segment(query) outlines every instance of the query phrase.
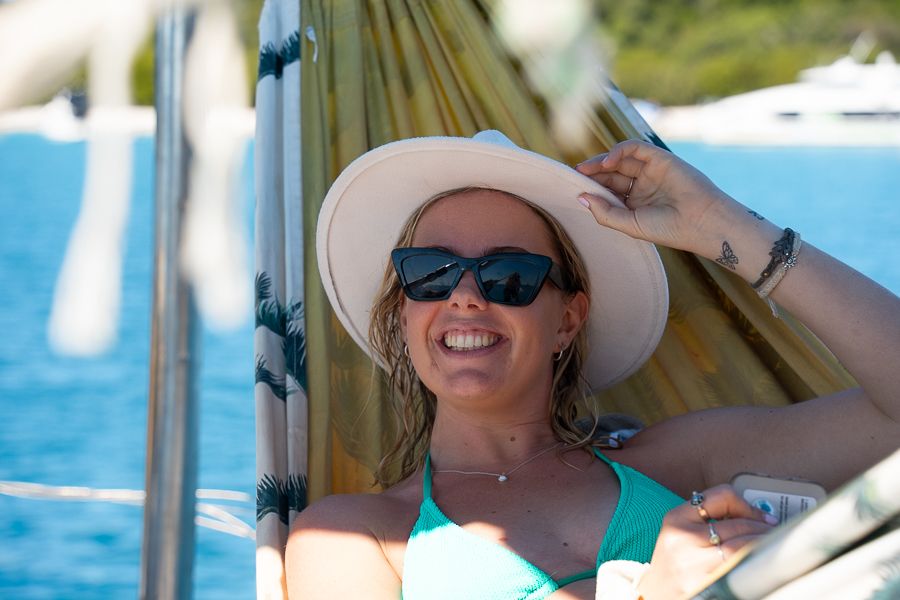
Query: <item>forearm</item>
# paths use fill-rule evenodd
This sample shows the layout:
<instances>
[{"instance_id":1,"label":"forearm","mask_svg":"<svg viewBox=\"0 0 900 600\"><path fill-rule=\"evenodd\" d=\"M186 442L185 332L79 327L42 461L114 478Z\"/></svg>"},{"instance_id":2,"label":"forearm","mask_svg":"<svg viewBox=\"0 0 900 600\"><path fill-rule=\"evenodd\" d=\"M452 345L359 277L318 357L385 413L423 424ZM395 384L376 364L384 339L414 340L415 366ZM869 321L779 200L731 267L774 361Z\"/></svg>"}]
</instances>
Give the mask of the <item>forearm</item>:
<instances>
[{"instance_id":1,"label":"forearm","mask_svg":"<svg viewBox=\"0 0 900 600\"><path fill-rule=\"evenodd\" d=\"M789 270L770 294L772 299L800 320L822 340L857 380L872 402L889 417L900 422L900 367L900 298L851 268L804 241L795 266ZM755 282L771 257L769 253L774 243L783 233L782 229L767 220L762 220L743 206L727 198L710 211L696 252L734 271L749 283Z\"/></svg>"}]
</instances>

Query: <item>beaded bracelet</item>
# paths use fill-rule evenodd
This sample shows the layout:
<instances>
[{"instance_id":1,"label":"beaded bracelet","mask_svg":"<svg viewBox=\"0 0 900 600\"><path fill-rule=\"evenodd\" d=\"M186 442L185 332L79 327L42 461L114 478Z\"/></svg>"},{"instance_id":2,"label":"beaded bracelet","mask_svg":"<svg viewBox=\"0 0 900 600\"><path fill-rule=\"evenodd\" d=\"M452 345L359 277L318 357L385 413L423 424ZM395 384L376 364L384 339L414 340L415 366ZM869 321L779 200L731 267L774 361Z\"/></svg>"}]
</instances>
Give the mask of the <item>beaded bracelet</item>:
<instances>
[{"instance_id":1,"label":"beaded bracelet","mask_svg":"<svg viewBox=\"0 0 900 600\"><path fill-rule=\"evenodd\" d=\"M768 296L784 277L788 270L795 266L802 243L799 234L787 227L783 236L774 244L770 255L772 259L763 271L760 277L752 286L760 297L767 301L774 317L781 318L774 303Z\"/></svg>"},{"instance_id":2,"label":"beaded bracelet","mask_svg":"<svg viewBox=\"0 0 900 600\"><path fill-rule=\"evenodd\" d=\"M762 298L766 298L786 274L788 270L796 265L798 255L801 245L800 235L794 232L790 253L787 258L776 267L775 270L764 284L756 290L758 295Z\"/></svg>"}]
</instances>

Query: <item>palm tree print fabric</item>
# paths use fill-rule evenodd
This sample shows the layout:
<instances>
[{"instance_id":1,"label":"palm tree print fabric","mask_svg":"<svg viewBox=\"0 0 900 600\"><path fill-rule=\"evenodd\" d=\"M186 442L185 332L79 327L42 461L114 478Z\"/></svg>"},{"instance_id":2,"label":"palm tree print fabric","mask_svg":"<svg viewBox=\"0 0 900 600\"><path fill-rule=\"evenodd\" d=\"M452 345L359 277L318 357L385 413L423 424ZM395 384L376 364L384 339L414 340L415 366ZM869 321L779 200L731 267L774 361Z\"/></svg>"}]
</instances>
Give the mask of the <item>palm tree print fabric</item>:
<instances>
[{"instance_id":1,"label":"palm tree print fabric","mask_svg":"<svg viewBox=\"0 0 900 600\"><path fill-rule=\"evenodd\" d=\"M306 352L303 293L300 130L299 3L280 0L266 0L260 18L260 56L257 89L257 124L255 148L256 226L255 334L254 339L256 421L257 425L257 598L285 599L283 556L291 516L307 504L307 427Z\"/></svg>"}]
</instances>

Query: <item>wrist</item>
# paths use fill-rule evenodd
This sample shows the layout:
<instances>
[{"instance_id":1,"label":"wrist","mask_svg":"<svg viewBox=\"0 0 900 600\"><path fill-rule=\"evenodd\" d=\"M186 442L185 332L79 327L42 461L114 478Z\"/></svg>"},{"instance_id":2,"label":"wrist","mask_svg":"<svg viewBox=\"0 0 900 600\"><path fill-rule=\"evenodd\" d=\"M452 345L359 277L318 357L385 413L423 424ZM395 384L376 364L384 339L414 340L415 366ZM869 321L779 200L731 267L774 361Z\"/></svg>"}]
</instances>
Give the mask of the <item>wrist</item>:
<instances>
[{"instance_id":1,"label":"wrist","mask_svg":"<svg viewBox=\"0 0 900 600\"><path fill-rule=\"evenodd\" d=\"M756 282L771 259L770 252L774 243L784 234L782 229L736 201L732 201L728 206L723 206L715 227L711 228L704 245L703 251L697 253L716 263L721 267L733 272L750 284Z\"/></svg>"}]
</instances>

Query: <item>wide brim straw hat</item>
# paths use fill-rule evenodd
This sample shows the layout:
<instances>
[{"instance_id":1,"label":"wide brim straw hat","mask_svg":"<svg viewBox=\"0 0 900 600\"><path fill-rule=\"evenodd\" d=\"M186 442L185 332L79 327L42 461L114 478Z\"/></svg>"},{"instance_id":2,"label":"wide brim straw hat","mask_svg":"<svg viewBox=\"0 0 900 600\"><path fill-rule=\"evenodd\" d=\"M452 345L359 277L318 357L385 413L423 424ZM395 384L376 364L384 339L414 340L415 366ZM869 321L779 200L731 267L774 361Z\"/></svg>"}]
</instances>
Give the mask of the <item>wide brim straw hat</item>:
<instances>
[{"instance_id":1,"label":"wide brim straw hat","mask_svg":"<svg viewBox=\"0 0 900 600\"><path fill-rule=\"evenodd\" d=\"M618 207L623 203L603 186L563 163L519 147L497 130L479 132L472 138L446 137L420 137L393 142L374 149L357 158L339 175L327 194L319 214L316 245L319 270L325 291L339 320L359 346L371 355L367 337L372 307L403 225L418 208L439 193L471 186L506 191L528 200L555 217L575 243L589 274L591 305L587 326L588 349L583 374L594 392L610 387L633 373L651 356L663 332L668 310L668 289L663 266L654 245L599 225L576 198L584 191L602 197Z\"/></svg>"}]
</instances>

